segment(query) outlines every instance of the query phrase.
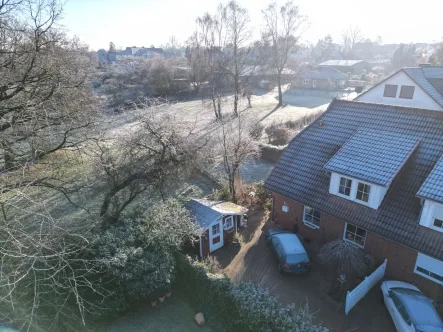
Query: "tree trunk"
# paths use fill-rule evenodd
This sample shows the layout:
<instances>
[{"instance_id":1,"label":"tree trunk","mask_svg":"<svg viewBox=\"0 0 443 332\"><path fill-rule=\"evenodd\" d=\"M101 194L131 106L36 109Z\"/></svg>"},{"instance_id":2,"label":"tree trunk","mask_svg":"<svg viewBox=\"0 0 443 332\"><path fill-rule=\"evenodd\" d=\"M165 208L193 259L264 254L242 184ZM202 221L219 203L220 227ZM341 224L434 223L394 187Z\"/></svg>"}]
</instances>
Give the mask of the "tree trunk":
<instances>
[{"instance_id":1,"label":"tree trunk","mask_svg":"<svg viewBox=\"0 0 443 332\"><path fill-rule=\"evenodd\" d=\"M278 79L278 89L279 101L278 106L282 106L283 104L283 98L281 84L281 72L278 72L277 81Z\"/></svg>"},{"instance_id":2,"label":"tree trunk","mask_svg":"<svg viewBox=\"0 0 443 332\"><path fill-rule=\"evenodd\" d=\"M215 95L215 89L213 88L210 90L212 91L211 96L213 104L214 111L215 113L216 121L219 120L219 116L217 110Z\"/></svg>"},{"instance_id":3,"label":"tree trunk","mask_svg":"<svg viewBox=\"0 0 443 332\"><path fill-rule=\"evenodd\" d=\"M235 116L237 117L238 115L238 109L239 91L239 86L238 77L239 76L235 75L234 82L234 107L233 111Z\"/></svg>"}]
</instances>

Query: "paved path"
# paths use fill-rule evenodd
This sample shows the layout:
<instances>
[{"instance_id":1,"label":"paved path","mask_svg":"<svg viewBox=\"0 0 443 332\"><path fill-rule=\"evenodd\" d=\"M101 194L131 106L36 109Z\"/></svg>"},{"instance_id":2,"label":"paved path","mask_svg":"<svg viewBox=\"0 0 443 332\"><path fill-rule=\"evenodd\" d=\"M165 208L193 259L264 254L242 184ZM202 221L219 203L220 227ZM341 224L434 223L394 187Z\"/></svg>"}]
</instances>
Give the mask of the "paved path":
<instances>
[{"instance_id":1,"label":"paved path","mask_svg":"<svg viewBox=\"0 0 443 332\"><path fill-rule=\"evenodd\" d=\"M340 331L362 331L366 332L395 331L392 321L385 307L380 301L378 285L373 288L370 293L353 308L347 317L345 314L343 305L329 298L325 293L330 281L317 261L313 261L313 271L306 277L281 275L277 270L277 264L264 240L261 230L265 223L266 217L262 211L250 216L248 228L244 233L247 242L237 254L224 249L216 255L229 276L233 281L244 280L249 280L260 283L271 290L284 304L294 303L298 306L308 303L311 311L315 313L314 321L328 327L331 332Z\"/></svg>"}]
</instances>

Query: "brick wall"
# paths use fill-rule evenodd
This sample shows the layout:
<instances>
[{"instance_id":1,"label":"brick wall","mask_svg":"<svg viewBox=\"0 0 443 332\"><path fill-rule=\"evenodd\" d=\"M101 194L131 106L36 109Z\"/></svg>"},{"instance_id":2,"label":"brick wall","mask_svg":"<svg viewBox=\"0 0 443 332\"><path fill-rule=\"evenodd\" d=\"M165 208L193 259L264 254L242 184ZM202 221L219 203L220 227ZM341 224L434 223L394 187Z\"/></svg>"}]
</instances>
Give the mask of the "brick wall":
<instances>
[{"instance_id":1,"label":"brick wall","mask_svg":"<svg viewBox=\"0 0 443 332\"><path fill-rule=\"evenodd\" d=\"M443 287L436 283L413 272L415 267L416 260L418 253L416 250L398 244L380 236L374 233L368 232L366 238L364 251L370 253L375 259L381 261L388 258L388 261L385 278L399 280L415 284L419 289L432 298L442 300L443 298ZM345 223L341 220L321 212L320 221L320 229L314 229L303 224L303 215L304 205L286 198L280 195L273 193L274 204L272 217L274 222L292 230L296 222L299 227L299 234L308 239L320 245L335 239L343 237ZM288 212L282 212L282 205L288 206ZM308 249L313 249L316 247L312 244L308 244Z\"/></svg>"}]
</instances>

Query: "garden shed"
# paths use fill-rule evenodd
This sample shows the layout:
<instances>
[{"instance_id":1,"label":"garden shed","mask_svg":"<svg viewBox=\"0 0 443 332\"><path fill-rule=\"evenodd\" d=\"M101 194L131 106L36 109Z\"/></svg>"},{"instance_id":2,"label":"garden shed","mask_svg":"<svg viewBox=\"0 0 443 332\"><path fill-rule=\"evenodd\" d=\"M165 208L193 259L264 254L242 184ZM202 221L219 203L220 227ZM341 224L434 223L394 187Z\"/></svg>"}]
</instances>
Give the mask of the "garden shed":
<instances>
[{"instance_id":1,"label":"garden shed","mask_svg":"<svg viewBox=\"0 0 443 332\"><path fill-rule=\"evenodd\" d=\"M222 201L213 201L202 199L193 199L185 205L197 222L202 227L203 231L202 235L200 238L200 256L205 257L210 253L222 247L232 241L234 235L244 223L244 215L248 210L248 209L230 202Z\"/></svg>"}]
</instances>

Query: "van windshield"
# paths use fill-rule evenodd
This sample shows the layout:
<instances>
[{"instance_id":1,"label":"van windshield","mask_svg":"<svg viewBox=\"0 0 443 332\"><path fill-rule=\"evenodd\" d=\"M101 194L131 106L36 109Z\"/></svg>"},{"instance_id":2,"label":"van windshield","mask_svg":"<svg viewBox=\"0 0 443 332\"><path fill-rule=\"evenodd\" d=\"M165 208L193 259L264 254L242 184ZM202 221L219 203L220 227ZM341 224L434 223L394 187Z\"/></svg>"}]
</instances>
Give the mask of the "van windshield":
<instances>
[{"instance_id":1,"label":"van windshield","mask_svg":"<svg viewBox=\"0 0 443 332\"><path fill-rule=\"evenodd\" d=\"M289 264L295 264L303 262L307 262L309 261L308 257L306 253L302 253L304 254L291 254L287 255L286 263Z\"/></svg>"}]
</instances>

